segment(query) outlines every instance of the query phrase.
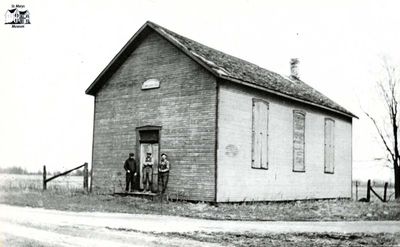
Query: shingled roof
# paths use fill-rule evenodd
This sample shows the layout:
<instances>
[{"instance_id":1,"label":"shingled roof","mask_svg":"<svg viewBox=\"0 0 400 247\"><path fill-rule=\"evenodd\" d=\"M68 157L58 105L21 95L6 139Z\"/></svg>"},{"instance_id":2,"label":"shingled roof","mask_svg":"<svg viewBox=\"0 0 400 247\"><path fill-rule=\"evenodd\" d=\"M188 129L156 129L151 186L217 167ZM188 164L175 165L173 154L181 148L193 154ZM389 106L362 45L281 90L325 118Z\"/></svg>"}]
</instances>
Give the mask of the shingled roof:
<instances>
[{"instance_id":1,"label":"shingled roof","mask_svg":"<svg viewBox=\"0 0 400 247\"><path fill-rule=\"evenodd\" d=\"M7 10L11 13L14 13L17 9L15 7L14 9L11 9Z\"/></svg>"},{"instance_id":2,"label":"shingled roof","mask_svg":"<svg viewBox=\"0 0 400 247\"><path fill-rule=\"evenodd\" d=\"M141 28L128 42L124 47L89 87L86 91L87 94L94 95L97 90L111 75L122 63L129 55L135 47L134 43L146 29L151 28L162 36L217 77L230 81L261 89L278 95L322 108L351 117L357 117L352 113L300 80L291 77L287 77L268 70L246 61L227 54L204 45L180 35L156 24L148 21Z\"/></svg>"}]
</instances>

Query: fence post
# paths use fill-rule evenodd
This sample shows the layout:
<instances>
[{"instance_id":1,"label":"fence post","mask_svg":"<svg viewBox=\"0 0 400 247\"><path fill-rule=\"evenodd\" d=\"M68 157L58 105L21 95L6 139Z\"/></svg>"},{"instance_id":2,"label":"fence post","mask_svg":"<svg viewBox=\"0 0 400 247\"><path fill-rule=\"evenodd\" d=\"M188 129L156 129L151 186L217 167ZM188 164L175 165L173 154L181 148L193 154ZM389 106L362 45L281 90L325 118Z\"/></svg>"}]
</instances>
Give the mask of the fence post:
<instances>
[{"instance_id":1,"label":"fence post","mask_svg":"<svg viewBox=\"0 0 400 247\"><path fill-rule=\"evenodd\" d=\"M88 163L86 163L85 162L84 167L83 176L84 174L83 186L85 191L88 192Z\"/></svg>"},{"instance_id":2,"label":"fence post","mask_svg":"<svg viewBox=\"0 0 400 247\"><path fill-rule=\"evenodd\" d=\"M47 175L46 171L46 167L44 164L43 169L43 190L46 190L47 189L46 178Z\"/></svg>"},{"instance_id":3,"label":"fence post","mask_svg":"<svg viewBox=\"0 0 400 247\"><path fill-rule=\"evenodd\" d=\"M387 194L388 182L385 182L384 187L384 197L383 198L384 202L387 202Z\"/></svg>"},{"instance_id":4,"label":"fence post","mask_svg":"<svg viewBox=\"0 0 400 247\"><path fill-rule=\"evenodd\" d=\"M370 194L371 184L371 180L368 180L367 187L367 202L370 202Z\"/></svg>"},{"instance_id":5,"label":"fence post","mask_svg":"<svg viewBox=\"0 0 400 247\"><path fill-rule=\"evenodd\" d=\"M356 201L358 201L358 181L356 181L355 186L356 184L356 189L355 193Z\"/></svg>"}]
</instances>

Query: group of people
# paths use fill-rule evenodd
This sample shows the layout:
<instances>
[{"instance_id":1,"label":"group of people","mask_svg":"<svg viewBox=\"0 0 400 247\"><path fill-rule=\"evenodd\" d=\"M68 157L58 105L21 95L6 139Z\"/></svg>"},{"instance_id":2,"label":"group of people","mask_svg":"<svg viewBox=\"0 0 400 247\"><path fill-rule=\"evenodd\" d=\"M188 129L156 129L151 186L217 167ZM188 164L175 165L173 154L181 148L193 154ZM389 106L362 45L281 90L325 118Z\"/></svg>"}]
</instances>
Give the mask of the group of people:
<instances>
[{"instance_id":1,"label":"group of people","mask_svg":"<svg viewBox=\"0 0 400 247\"><path fill-rule=\"evenodd\" d=\"M160 193L165 193L167 187L168 181L169 176L170 164L165 153L161 153L161 159L158 165L158 185ZM152 182L154 162L151 153L147 153L145 159L143 163L142 171L141 176L142 174L142 181L144 189L144 192L150 192L152 187ZM136 161L133 153L129 153L129 157L124 164L124 168L126 172L126 192L129 192L129 186L132 193L134 190L134 184L135 178L138 174L137 170Z\"/></svg>"}]
</instances>

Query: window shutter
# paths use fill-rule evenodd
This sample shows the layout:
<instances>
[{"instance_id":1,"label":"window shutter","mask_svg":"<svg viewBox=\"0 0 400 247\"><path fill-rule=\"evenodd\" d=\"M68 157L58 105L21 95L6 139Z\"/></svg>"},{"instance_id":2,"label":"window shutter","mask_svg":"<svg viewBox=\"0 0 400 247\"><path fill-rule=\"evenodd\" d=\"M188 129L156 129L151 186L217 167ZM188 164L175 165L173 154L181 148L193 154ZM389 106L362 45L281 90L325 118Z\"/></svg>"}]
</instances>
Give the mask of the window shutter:
<instances>
[{"instance_id":1,"label":"window shutter","mask_svg":"<svg viewBox=\"0 0 400 247\"><path fill-rule=\"evenodd\" d=\"M325 147L325 160L324 171L327 173L333 173L334 171L334 153L335 155L334 148L334 120L330 119L326 118L328 119L325 119L325 139L324 143Z\"/></svg>"},{"instance_id":2,"label":"window shutter","mask_svg":"<svg viewBox=\"0 0 400 247\"><path fill-rule=\"evenodd\" d=\"M268 167L268 105L264 102L260 102L260 145L261 143L260 150L260 164L261 168L267 169Z\"/></svg>"},{"instance_id":3,"label":"window shutter","mask_svg":"<svg viewBox=\"0 0 400 247\"><path fill-rule=\"evenodd\" d=\"M259 131L259 115L260 107L257 101L253 100L253 123L252 121L253 128L252 133L253 131L252 151L252 167L255 168L260 168L260 163L259 165L260 157L260 152L259 148L260 144Z\"/></svg>"},{"instance_id":4,"label":"window shutter","mask_svg":"<svg viewBox=\"0 0 400 247\"><path fill-rule=\"evenodd\" d=\"M261 100L253 99L253 103L252 132L252 168L259 168L268 169L268 103Z\"/></svg>"},{"instance_id":5,"label":"window shutter","mask_svg":"<svg viewBox=\"0 0 400 247\"><path fill-rule=\"evenodd\" d=\"M294 109L293 114L293 171L305 171L305 113Z\"/></svg>"}]
</instances>

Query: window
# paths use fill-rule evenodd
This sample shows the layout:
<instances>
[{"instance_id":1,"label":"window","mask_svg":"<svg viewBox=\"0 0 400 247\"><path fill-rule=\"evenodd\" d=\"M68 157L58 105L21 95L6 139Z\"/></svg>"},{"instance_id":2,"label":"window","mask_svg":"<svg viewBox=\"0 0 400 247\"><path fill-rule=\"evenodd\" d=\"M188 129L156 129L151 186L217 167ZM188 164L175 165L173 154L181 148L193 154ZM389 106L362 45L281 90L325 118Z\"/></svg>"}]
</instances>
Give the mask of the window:
<instances>
[{"instance_id":1,"label":"window","mask_svg":"<svg viewBox=\"0 0 400 247\"><path fill-rule=\"evenodd\" d=\"M258 99L253 99L252 106L252 168L264 169L268 169L268 111L269 107L268 102Z\"/></svg>"},{"instance_id":2,"label":"window","mask_svg":"<svg viewBox=\"0 0 400 247\"><path fill-rule=\"evenodd\" d=\"M293 171L298 172L305 172L305 112L300 111L298 110L294 110L293 113Z\"/></svg>"},{"instance_id":3,"label":"window","mask_svg":"<svg viewBox=\"0 0 400 247\"><path fill-rule=\"evenodd\" d=\"M333 119L327 118L325 119L324 148L324 172L327 173L334 173L334 157L335 153L334 138L335 123Z\"/></svg>"}]
</instances>

